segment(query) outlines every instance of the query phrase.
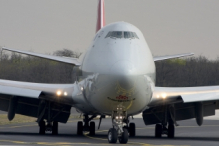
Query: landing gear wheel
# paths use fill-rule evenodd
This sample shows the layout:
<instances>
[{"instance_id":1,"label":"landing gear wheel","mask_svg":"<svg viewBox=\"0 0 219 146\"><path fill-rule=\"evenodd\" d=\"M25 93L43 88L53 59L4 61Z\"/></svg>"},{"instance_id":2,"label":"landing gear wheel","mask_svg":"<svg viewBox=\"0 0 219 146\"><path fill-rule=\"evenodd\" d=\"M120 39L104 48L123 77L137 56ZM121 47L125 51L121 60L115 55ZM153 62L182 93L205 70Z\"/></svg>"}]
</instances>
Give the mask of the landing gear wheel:
<instances>
[{"instance_id":1,"label":"landing gear wheel","mask_svg":"<svg viewBox=\"0 0 219 146\"><path fill-rule=\"evenodd\" d=\"M122 144L126 144L128 141L128 130L125 128L123 128L123 132L124 131L121 136L120 138L119 136L119 142Z\"/></svg>"},{"instance_id":2,"label":"landing gear wheel","mask_svg":"<svg viewBox=\"0 0 219 146\"><path fill-rule=\"evenodd\" d=\"M45 125L45 121L41 121L40 123L39 121L39 134L43 135L44 133L45 135L46 126Z\"/></svg>"},{"instance_id":3,"label":"landing gear wheel","mask_svg":"<svg viewBox=\"0 0 219 146\"><path fill-rule=\"evenodd\" d=\"M90 132L88 133L92 136L95 135L95 122L90 122L90 126L89 130Z\"/></svg>"},{"instance_id":4,"label":"landing gear wheel","mask_svg":"<svg viewBox=\"0 0 219 146\"><path fill-rule=\"evenodd\" d=\"M84 122L80 121L77 123L77 135L82 135L83 133L83 123Z\"/></svg>"},{"instance_id":5,"label":"landing gear wheel","mask_svg":"<svg viewBox=\"0 0 219 146\"><path fill-rule=\"evenodd\" d=\"M57 135L58 133L58 122L54 121L52 127L52 133L53 135Z\"/></svg>"},{"instance_id":6,"label":"landing gear wheel","mask_svg":"<svg viewBox=\"0 0 219 146\"><path fill-rule=\"evenodd\" d=\"M168 138L174 138L175 130L175 128L173 124L169 124L168 127Z\"/></svg>"},{"instance_id":7,"label":"landing gear wheel","mask_svg":"<svg viewBox=\"0 0 219 146\"><path fill-rule=\"evenodd\" d=\"M134 137L136 134L135 123L130 123L129 126L129 136L130 136Z\"/></svg>"},{"instance_id":8,"label":"landing gear wheel","mask_svg":"<svg viewBox=\"0 0 219 146\"><path fill-rule=\"evenodd\" d=\"M116 129L112 128L110 128L108 132L108 142L111 143L116 143L118 138L118 134Z\"/></svg>"},{"instance_id":9,"label":"landing gear wheel","mask_svg":"<svg viewBox=\"0 0 219 146\"><path fill-rule=\"evenodd\" d=\"M160 124L156 124L155 129L155 137L160 138L162 135L162 125Z\"/></svg>"}]
</instances>

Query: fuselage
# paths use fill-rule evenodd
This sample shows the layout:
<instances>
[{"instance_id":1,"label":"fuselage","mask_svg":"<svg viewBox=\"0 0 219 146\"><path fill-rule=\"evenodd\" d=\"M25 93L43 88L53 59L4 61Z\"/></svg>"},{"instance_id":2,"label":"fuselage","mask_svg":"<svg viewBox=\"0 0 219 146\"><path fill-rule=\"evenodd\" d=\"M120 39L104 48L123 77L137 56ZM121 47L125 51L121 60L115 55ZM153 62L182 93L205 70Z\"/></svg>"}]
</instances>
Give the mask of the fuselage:
<instances>
[{"instance_id":1,"label":"fuselage","mask_svg":"<svg viewBox=\"0 0 219 146\"><path fill-rule=\"evenodd\" d=\"M80 85L83 93L84 98L95 111L101 113L110 115L119 105L123 106L126 110L128 115L133 115L137 114L141 112L146 108L151 99L155 80L155 66L152 55L143 35L139 29L132 25L128 23L124 22L119 22L111 24L104 27L98 31L91 45L88 49L86 53L79 59L83 62L81 68L83 76L77 81Z\"/></svg>"}]
</instances>

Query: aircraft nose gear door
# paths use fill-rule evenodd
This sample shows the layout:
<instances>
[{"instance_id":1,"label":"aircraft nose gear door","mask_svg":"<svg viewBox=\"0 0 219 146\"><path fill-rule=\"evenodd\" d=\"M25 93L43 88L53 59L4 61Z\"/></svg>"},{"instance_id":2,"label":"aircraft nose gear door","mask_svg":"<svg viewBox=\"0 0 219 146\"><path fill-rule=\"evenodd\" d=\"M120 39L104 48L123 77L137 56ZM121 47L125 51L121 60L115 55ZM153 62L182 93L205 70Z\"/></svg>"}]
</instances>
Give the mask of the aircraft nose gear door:
<instances>
[{"instance_id":1,"label":"aircraft nose gear door","mask_svg":"<svg viewBox=\"0 0 219 146\"><path fill-rule=\"evenodd\" d=\"M126 144L128 141L128 129L124 127L128 125L126 124L128 120L127 119L127 113L123 107L124 106L118 105L115 111L112 112L112 122L113 128L109 129L108 135L108 139L109 143L116 143L118 138L119 138L119 142L123 144Z\"/></svg>"}]
</instances>

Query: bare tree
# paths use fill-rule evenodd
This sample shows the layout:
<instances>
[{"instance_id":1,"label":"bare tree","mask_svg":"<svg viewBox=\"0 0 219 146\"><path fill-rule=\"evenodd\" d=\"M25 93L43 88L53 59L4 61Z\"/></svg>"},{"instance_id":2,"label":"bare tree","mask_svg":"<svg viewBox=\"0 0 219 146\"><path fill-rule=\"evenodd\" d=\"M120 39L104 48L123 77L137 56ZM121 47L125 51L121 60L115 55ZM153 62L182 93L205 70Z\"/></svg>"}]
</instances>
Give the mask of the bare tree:
<instances>
[{"instance_id":1,"label":"bare tree","mask_svg":"<svg viewBox=\"0 0 219 146\"><path fill-rule=\"evenodd\" d=\"M82 53L80 52L76 52L65 48L62 50L58 50L53 53L54 55L59 56L71 57L75 58L79 58Z\"/></svg>"}]
</instances>

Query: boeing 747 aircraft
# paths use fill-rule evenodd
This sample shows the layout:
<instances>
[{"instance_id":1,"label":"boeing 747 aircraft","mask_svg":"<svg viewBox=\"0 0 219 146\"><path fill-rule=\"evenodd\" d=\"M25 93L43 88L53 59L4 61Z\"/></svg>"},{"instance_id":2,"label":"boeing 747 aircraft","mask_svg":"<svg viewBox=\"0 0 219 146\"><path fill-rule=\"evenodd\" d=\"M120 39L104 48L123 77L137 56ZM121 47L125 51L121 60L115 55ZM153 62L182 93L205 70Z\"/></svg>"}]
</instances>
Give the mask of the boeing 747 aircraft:
<instances>
[{"instance_id":1,"label":"boeing 747 aircraft","mask_svg":"<svg viewBox=\"0 0 219 146\"><path fill-rule=\"evenodd\" d=\"M174 138L175 127L178 120L182 120L196 118L197 124L201 125L205 116L215 115L215 110L219 108L219 86L195 87L180 88L170 87L155 87L155 80L156 74L155 65L155 61L194 55L191 53L169 56L153 57L142 33L138 28L131 24L126 22L116 22L105 26L104 5L104 0L99 0L96 34L91 45L83 55L79 59L75 58L61 57L47 55L7 48L2 48L6 50L48 59L73 65L73 69L76 73L77 79L73 84L50 84L32 83L4 80L0 80L0 110L7 111L9 120L13 119L15 114L19 114L36 117L39 127L39 134L43 134L49 130L54 134L58 134L58 122L66 123L69 117L71 107L75 108L83 114L83 122L79 121L77 127L77 134L80 135L85 131L89 131L90 135L95 135L96 126L92 120L99 115L100 120L107 115L111 117L112 121L112 128L109 129L108 136L109 143L116 143L118 139L120 143L128 143L128 136L135 136L135 124L129 122L129 118L141 112L145 125L156 124L155 131L155 137L160 137L165 134L170 138Z\"/></svg>"}]
</instances>

